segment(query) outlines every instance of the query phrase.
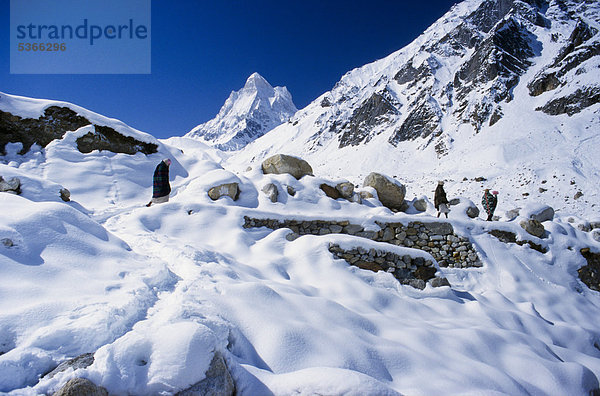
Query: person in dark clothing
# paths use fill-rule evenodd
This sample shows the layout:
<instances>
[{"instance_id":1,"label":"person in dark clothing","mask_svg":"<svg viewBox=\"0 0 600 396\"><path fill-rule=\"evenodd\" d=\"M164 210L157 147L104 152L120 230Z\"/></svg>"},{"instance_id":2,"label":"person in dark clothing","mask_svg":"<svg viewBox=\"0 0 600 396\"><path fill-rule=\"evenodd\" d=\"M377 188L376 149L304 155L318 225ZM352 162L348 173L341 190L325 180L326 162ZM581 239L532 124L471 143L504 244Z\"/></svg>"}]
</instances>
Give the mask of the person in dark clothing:
<instances>
[{"instance_id":1,"label":"person in dark clothing","mask_svg":"<svg viewBox=\"0 0 600 396\"><path fill-rule=\"evenodd\" d=\"M487 221L492 221L494 212L496 208L497 204L497 197L498 191L492 191L491 193L489 189L485 189L482 199L482 205L487 214L488 214Z\"/></svg>"},{"instance_id":2,"label":"person in dark clothing","mask_svg":"<svg viewBox=\"0 0 600 396\"><path fill-rule=\"evenodd\" d=\"M445 214L446 218L448 218L448 214L450 211L449 206L449 202L447 199L445 191L443 187L444 183L443 181L439 181L435 191L434 198L434 205L438 211L437 216L439 218L441 213Z\"/></svg>"},{"instance_id":3,"label":"person in dark clothing","mask_svg":"<svg viewBox=\"0 0 600 396\"><path fill-rule=\"evenodd\" d=\"M146 206L150 207L154 203L163 203L168 202L171 189L169 182L169 167L171 163L171 160L167 158L160 162L157 166L154 172L153 177L153 194L152 199Z\"/></svg>"}]
</instances>

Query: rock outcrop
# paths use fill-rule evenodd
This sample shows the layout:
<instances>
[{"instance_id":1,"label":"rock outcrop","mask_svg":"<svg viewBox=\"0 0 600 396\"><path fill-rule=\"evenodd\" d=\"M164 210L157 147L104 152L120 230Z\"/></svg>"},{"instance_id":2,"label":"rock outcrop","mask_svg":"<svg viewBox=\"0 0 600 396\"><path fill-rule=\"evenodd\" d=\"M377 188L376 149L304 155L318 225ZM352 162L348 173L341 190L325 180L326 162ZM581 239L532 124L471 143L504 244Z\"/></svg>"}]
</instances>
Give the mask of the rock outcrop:
<instances>
[{"instance_id":1,"label":"rock outcrop","mask_svg":"<svg viewBox=\"0 0 600 396\"><path fill-rule=\"evenodd\" d=\"M95 150L104 150L116 153L121 153L133 155L139 151L147 155L157 152L158 146L152 143L141 142L132 137L123 135L116 131L111 127L105 126L94 125L95 132L89 132L76 140L78 150L83 153L89 153Z\"/></svg>"},{"instance_id":2,"label":"rock outcrop","mask_svg":"<svg viewBox=\"0 0 600 396\"><path fill-rule=\"evenodd\" d=\"M94 353L86 353L69 360L65 361L60 364L54 369L42 377L47 378L53 378L55 375L68 369L72 369L74 370L78 369L85 368L93 364L94 360Z\"/></svg>"},{"instance_id":3,"label":"rock outcrop","mask_svg":"<svg viewBox=\"0 0 600 396\"><path fill-rule=\"evenodd\" d=\"M539 238L543 238L545 234L545 229L543 225L539 221L532 219L528 219L530 220L525 220L520 222L520 225L524 230L530 234Z\"/></svg>"},{"instance_id":4,"label":"rock outcrop","mask_svg":"<svg viewBox=\"0 0 600 396\"><path fill-rule=\"evenodd\" d=\"M499 240L504 243L514 243L521 246L527 245L531 248L541 253L546 253L547 249L541 245L529 240L521 240L517 239L517 235L515 233L508 231L494 229L488 232Z\"/></svg>"},{"instance_id":5,"label":"rock outcrop","mask_svg":"<svg viewBox=\"0 0 600 396\"><path fill-rule=\"evenodd\" d=\"M65 188L63 188L59 190L60 197L64 202L68 202L70 201L70 197L71 195L69 190Z\"/></svg>"},{"instance_id":6,"label":"rock outcrop","mask_svg":"<svg viewBox=\"0 0 600 396\"><path fill-rule=\"evenodd\" d=\"M35 144L45 147L53 140L62 138L67 131L74 131L85 126L93 124L88 120L67 107L50 106L44 110L44 114L37 119L20 117L0 110L0 153L5 155L5 147L7 143L22 143L22 148L19 154L25 154ZM156 144L143 142L122 134L107 126L94 125L95 132L91 132L77 139L77 147L83 153L88 153L94 150L106 150L118 153L134 154L138 152L149 154L156 153L158 148Z\"/></svg>"},{"instance_id":7,"label":"rock outcrop","mask_svg":"<svg viewBox=\"0 0 600 396\"><path fill-rule=\"evenodd\" d=\"M591 252L589 248L583 248L580 252L587 262L587 265L582 267L578 270L579 277L583 283L587 285L591 289L600 292L600 253Z\"/></svg>"},{"instance_id":8,"label":"rock outcrop","mask_svg":"<svg viewBox=\"0 0 600 396\"><path fill-rule=\"evenodd\" d=\"M297 179L299 179L307 175L313 175L312 167L304 159L282 154L277 154L270 157L263 161L261 167L264 174L290 174Z\"/></svg>"}]
</instances>

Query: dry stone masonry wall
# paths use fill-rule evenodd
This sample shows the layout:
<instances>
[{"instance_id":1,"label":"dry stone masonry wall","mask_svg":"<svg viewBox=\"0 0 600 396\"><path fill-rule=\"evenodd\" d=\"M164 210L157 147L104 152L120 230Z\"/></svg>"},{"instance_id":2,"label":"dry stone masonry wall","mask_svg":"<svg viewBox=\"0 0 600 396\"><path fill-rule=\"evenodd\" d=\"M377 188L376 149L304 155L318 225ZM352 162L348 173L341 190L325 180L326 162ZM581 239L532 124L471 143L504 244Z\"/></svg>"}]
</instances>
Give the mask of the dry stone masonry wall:
<instances>
[{"instance_id":1,"label":"dry stone masonry wall","mask_svg":"<svg viewBox=\"0 0 600 396\"><path fill-rule=\"evenodd\" d=\"M379 231L366 230L360 225L352 224L347 221L301 220L284 220L252 218L245 216L244 228L265 227L272 229L287 228L291 229L293 233L287 238L295 238L302 235L346 234L361 237L380 242L423 250L431 254L441 267L455 267L459 268L478 267L482 266L479 256L468 238L456 235L451 224L447 222L411 222L406 225L399 223L386 223L376 222L380 227Z\"/></svg>"},{"instance_id":2,"label":"dry stone masonry wall","mask_svg":"<svg viewBox=\"0 0 600 396\"><path fill-rule=\"evenodd\" d=\"M400 255L383 250L371 249L368 250L361 247L356 247L346 250L335 244L330 244L329 251L337 258L345 260L351 265L364 269L374 271L385 271L393 274L401 283L420 289L424 289L428 280L433 287L450 286L447 279L434 276L437 271L432 261L421 257L413 257L410 255Z\"/></svg>"}]
</instances>

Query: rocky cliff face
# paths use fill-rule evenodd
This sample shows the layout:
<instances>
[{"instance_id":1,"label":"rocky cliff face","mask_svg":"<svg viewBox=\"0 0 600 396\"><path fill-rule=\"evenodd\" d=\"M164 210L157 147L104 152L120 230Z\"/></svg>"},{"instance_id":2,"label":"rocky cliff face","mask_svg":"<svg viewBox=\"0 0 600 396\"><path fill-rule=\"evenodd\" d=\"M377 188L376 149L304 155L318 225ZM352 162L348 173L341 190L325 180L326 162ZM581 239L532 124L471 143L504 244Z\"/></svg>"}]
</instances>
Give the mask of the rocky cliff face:
<instances>
[{"instance_id":1,"label":"rocky cliff face","mask_svg":"<svg viewBox=\"0 0 600 396\"><path fill-rule=\"evenodd\" d=\"M254 73L249 77L241 90L232 92L215 118L194 128L186 136L199 139L222 150L238 150L289 119L297 110L288 91L285 87L272 87L259 73Z\"/></svg>"}]
</instances>

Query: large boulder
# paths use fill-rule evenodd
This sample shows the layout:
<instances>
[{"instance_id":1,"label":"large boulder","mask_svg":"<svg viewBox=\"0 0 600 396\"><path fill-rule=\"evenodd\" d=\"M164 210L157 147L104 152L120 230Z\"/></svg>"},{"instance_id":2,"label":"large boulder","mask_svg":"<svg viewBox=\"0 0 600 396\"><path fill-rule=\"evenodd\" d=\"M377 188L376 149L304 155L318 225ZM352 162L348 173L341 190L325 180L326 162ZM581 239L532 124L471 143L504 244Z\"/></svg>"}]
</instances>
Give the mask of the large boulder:
<instances>
[{"instance_id":1,"label":"large boulder","mask_svg":"<svg viewBox=\"0 0 600 396\"><path fill-rule=\"evenodd\" d=\"M530 234L539 238L543 237L545 233L545 229L543 225L538 220L530 219L529 220L525 220L520 222L520 226L527 232Z\"/></svg>"},{"instance_id":2,"label":"large boulder","mask_svg":"<svg viewBox=\"0 0 600 396\"><path fill-rule=\"evenodd\" d=\"M106 389L102 387L96 385L88 379L80 378L73 378L66 383L58 392L54 393L54 396L108 396L108 393Z\"/></svg>"},{"instance_id":3,"label":"large boulder","mask_svg":"<svg viewBox=\"0 0 600 396\"><path fill-rule=\"evenodd\" d=\"M299 179L307 175L313 175L312 167L305 160L295 157L282 154L277 154L264 160L261 167L264 174L289 174L293 176L297 179Z\"/></svg>"},{"instance_id":4,"label":"large boulder","mask_svg":"<svg viewBox=\"0 0 600 396\"><path fill-rule=\"evenodd\" d=\"M210 188L208 192L208 196L213 200L216 200L224 196L228 196L234 201L238 199L240 192L239 188L238 183L226 183Z\"/></svg>"},{"instance_id":5,"label":"large boulder","mask_svg":"<svg viewBox=\"0 0 600 396\"><path fill-rule=\"evenodd\" d=\"M229 372L223 357L219 352L215 352L215 354L206 373L206 377L201 381L197 383L188 389L177 393L176 396L232 396L235 392L235 386L232 378Z\"/></svg>"},{"instance_id":6,"label":"large boulder","mask_svg":"<svg viewBox=\"0 0 600 396\"><path fill-rule=\"evenodd\" d=\"M384 175L372 172L366 177L363 184L364 187L371 187L376 189L379 200L382 204L390 209L397 210L401 210L405 207L404 200L406 193L406 189L403 184Z\"/></svg>"}]
</instances>

